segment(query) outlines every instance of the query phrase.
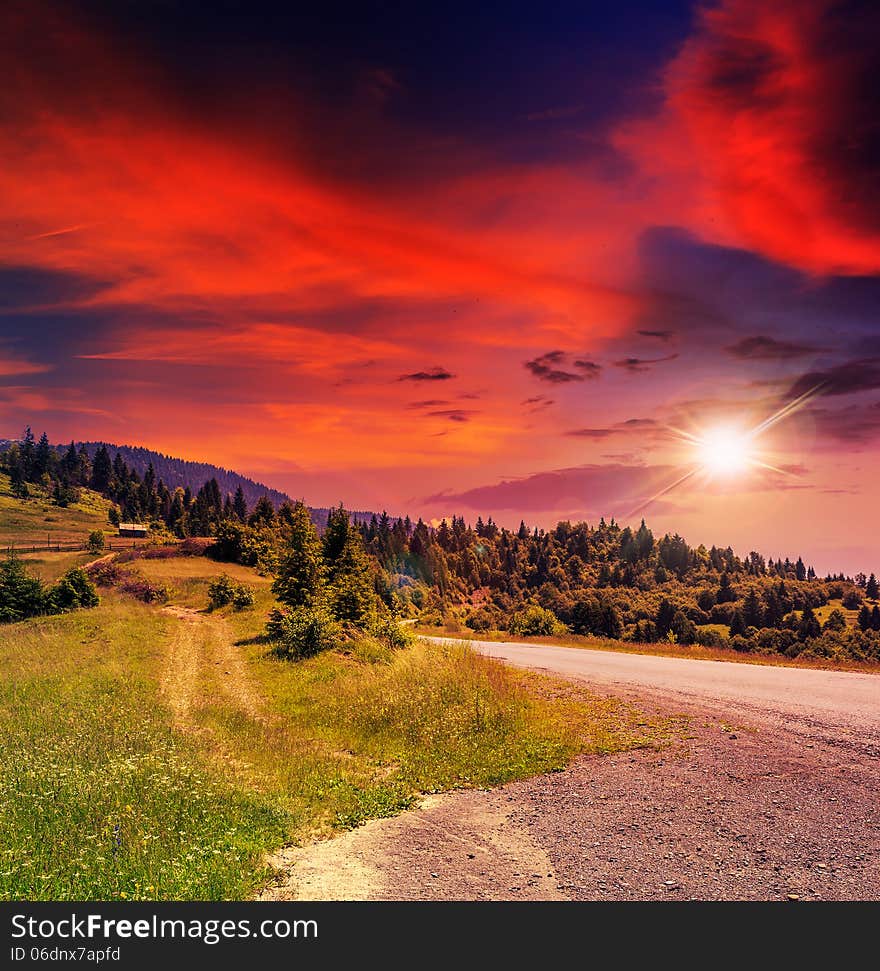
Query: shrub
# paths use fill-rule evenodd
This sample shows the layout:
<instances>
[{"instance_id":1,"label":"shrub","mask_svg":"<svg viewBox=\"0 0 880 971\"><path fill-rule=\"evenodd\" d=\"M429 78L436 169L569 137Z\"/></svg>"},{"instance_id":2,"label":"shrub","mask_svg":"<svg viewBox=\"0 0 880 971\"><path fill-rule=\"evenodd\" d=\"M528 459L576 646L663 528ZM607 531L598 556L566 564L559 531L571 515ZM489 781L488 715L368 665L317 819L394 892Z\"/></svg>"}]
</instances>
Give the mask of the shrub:
<instances>
[{"instance_id":1,"label":"shrub","mask_svg":"<svg viewBox=\"0 0 880 971\"><path fill-rule=\"evenodd\" d=\"M255 600L253 590L245 584L239 583L236 588L232 602L235 610L243 610L254 606Z\"/></svg>"},{"instance_id":2,"label":"shrub","mask_svg":"<svg viewBox=\"0 0 880 971\"><path fill-rule=\"evenodd\" d=\"M54 586L49 593L48 600L50 612L56 613L65 612L80 608L92 608L98 606L100 601L94 584L84 570L80 568L74 568L65 573Z\"/></svg>"},{"instance_id":3,"label":"shrub","mask_svg":"<svg viewBox=\"0 0 880 971\"><path fill-rule=\"evenodd\" d=\"M270 639L275 642L273 653L279 657L292 660L297 660L312 657L336 646L341 636L341 630L327 606L320 602L312 605L272 610L267 627L267 633Z\"/></svg>"},{"instance_id":4,"label":"shrub","mask_svg":"<svg viewBox=\"0 0 880 971\"><path fill-rule=\"evenodd\" d=\"M167 601L169 596L168 589L163 585L152 583L135 570L123 569L116 561L105 561L89 564L84 571L94 583L102 587L114 587L120 591L135 597L145 603L163 603Z\"/></svg>"},{"instance_id":5,"label":"shrub","mask_svg":"<svg viewBox=\"0 0 880 971\"><path fill-rule=\"evenodd\" d=\"M237 610L242 610L253 606L255 601L253 591L245 584L235 581L226 574L223 574L209 585L209 606L211 610L218 609L231 604Z\"/></svg>"},{"instance_id":6,"label":"shrub","mask_svg":"<svg viewBox=\"0 0 880 971\"><path fill-rule=\"evenodd\" d=\"M862 604L862 596L857 590L853 589L846 593L842 601L843 608L855 610L860 608Z\"/></svg>"},{"instance_id":7,"label":"shrub","mask_svg":"<svg viewBox=\"0 0 880 971\"><path fill-rule=\"evenodd\" d=\"M90 533L87 542L87 549L90 554L100 554L106 547L104 532L101 530L95 530Z\"/></svg>"},{"instance_id":8,"label":"shrub","mask_svg":"<svg viewBox=\"0 0 880 971\"><path fill-rule=\"evenodd\" d=\"M37 578L28 575L21 560L11 554L0 567L0 622L14 622L46 612L46 598L42 582Z\"/></svg>"},{"instance_id":9,"label":"shrub","mask_svg":"<svg viewBox=\"0 0 880 971\"><path fill-rule=\"evenodd\" d=\"M701 646L718 648L728 646L727 638L714 629L710 628L697 629L695 642Z\"/></svg>"},{"instance_id":10,"label":"shrub","mask_svg":"<svg viewBox=\"0 0 880 971\"><path fill-rule=\"evenodd\" d=\"M512 633L524 636L547 636L565 633L566 629L565 625L560 622L552 611L533 604L521 611L516 612L511 619L508 629Z\"/></svg>"},{"instance_id":11,"label":"shrub","mask_svg":"<svg viewBox=\"0 0 880 971\"><path fill-rule=\"evenodd\" d=\"M468 628L477 632L484 632L498 628L501 623L501 613L493 608L480 607L471 611L465 619L465 624Z\"/></svg>"},{"instance_id":12,"label":"shrub","mask_svg":"<svg viewBox=\"0 0 880 971\"><path fill-rule=\"evenodd\" d=\"M232 603L235 593L235 584L229 576L224 573L209 585L209 603L210 609L218 609Z\"/></svg>"},{"instance_id":13,"label":"shrub","mask_svg":"<svg viewBox=\"0 0 880 971\"><path fill-rule=\"evenodd\" d=\"M377 615L375 620L369 625L369 633L376 640L390 648L397 649L407 647L415 640L409 629L401 624L393 615L387 614Z\"/></svg>"}]
</instances>

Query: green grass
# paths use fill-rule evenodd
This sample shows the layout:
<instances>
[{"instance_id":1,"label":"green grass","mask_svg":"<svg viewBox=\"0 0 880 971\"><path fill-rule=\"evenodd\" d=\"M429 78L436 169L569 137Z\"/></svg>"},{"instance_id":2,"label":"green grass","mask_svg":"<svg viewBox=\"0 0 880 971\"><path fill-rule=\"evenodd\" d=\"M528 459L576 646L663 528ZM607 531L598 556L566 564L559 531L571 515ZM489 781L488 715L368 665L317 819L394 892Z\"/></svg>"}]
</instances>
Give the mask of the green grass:
<instances>
[{"instance_id":1,"label":"green grass","mask_svg":"<svg viewBox=\"0 0 880 971\"><path fill-rule=\"evenodd\" d=\"M283 812L263 798L230 785L217 770L199 756L191 742L174 731L157 692L157 676L170 619L139 604L111 599L97 609L0 628L0 899L210 899L247 895L260 880L262 850L282 840L289 824Z\"/></svg>"},{"instance_id":2,"label":"green grass","mask_svg":"<svg viewBox=\"0 0 880 971\"><path fill-rule=\"evenodd\" d=\"M25 500L14 497L11 492L8 474L0 473L0 549L11 545L32 546L46 543L47 537L52 543L61 542L85 541L91 531L101 529L111 534L116 530L108 524L109 501L89 490L81 490L81 501L65 508L55 506L38 486L28 485L33 497Z\"/></svg>"},{"instance_id":3,"label":"green grass","mask_svg":"<svg viewBox=\"0 0 880 971\"><path fill-rule=\"evenodd\" d=\"M285 843L298 842L406 809L424 793L461 787L487 786L563 767L579 752L601 753L665 743L679 736L681 724L648 720L624 703L592 696L587 690L507 668L460 645L439 647L421 643L394 653L371 640L297 664L274 660L259 637L271 599L269 582L252 571L198 558L140 559L135 565L153 580L168 584L176 603L203 611L210 578L224 571L251 584L258 594L255 610L200 612L191 621L105 590L100 608L0 627L0 899L215 899L248 897L269 879L263 855ZM171 649L184 631L191 649L184 717L161 687L169 671ZM247 694L236 693L232 679L247 680Z\"/></svg>"}]
</instances>

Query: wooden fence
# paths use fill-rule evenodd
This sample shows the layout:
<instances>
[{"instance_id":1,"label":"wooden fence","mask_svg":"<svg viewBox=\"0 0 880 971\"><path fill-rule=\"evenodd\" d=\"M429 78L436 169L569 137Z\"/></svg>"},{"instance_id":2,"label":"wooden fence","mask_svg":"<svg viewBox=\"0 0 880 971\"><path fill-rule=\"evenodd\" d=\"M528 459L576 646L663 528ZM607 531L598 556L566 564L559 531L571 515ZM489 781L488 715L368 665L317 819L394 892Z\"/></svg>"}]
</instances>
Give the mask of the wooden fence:
<instances>
[{"instance_id":1,"label":"wooden fence","mask_svg":"<svg viewBox=\"0 0 880 971\"><path fill-rule=\"evenodd\" d=\"M84 552L88 550L88 543L84 541L48 541L43 543L30 545L22 545L17 543L3 545L0 549L8 555L13 553L17 554L38 553ZM132 540L117 538L110 540L106 540L102 551L107 553L133 549L148 545L157 545L168 546L177 545L177 541L157 541L148 539Z\"/></svg>"}]
</instances>

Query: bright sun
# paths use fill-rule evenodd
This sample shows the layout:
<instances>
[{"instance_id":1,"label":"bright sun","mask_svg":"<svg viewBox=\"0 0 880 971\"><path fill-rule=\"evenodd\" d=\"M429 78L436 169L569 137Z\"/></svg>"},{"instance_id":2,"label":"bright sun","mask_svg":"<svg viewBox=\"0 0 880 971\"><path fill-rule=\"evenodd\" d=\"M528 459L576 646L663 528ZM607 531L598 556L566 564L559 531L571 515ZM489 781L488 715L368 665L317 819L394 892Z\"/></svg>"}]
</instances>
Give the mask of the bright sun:
<instances>
[{"instance_id":1,"label":"bright sun","mask_svg":"<svg viewBox=\"0 0 880 971\"><path fill-rule=\"evenodd\" d=\"M752 436L737 429L726 427L719 427L705 432L696 443L699 460L705 470L715 475L729 477L745 471L753 462L753 451Z\"/></svg>"}]
</instances>

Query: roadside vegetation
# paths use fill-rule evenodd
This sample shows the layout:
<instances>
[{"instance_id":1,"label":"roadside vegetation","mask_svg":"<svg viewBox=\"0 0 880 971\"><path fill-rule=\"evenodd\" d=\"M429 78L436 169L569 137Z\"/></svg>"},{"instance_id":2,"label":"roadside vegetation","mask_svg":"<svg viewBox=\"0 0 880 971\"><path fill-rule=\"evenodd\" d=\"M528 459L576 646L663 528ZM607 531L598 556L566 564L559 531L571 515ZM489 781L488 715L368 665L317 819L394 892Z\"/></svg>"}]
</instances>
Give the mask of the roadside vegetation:
<instances>
[{"instance_id":1,"label":"roadside vegetation","mask_svg":"<svg viewBox=\"0 0 880 971\"><path fill-rule=\"evenodd\" d=\"M213 899L249 897L271 878L264 856L284 844L326 835L411 806L426 792L491 785L563 767L579 752L602 753L665 744L680 736L682 724L648 719L628 705L506 668L459 645L435 646L387 636L392 617L378 600L357 532L340 513L336 528L346 556L329 558L323 540L313 547L322 580L314 589L341 633L322 653L291 661L266 632L272 610L290 611L294 573L280 565L276 576L204 556L205 544L148 547L99 559L92 572L107 579L98 607L0 625L0 899ZM337 578L366 564L361 600L346 598ZM50 576L55 555L67 564L76 554L39 554L27 566L34 575ZM127 586L132 575L166 596L147 604ZM234 596L245 589L254 603L237 609Z\"/></svg>"}]
</instances>

